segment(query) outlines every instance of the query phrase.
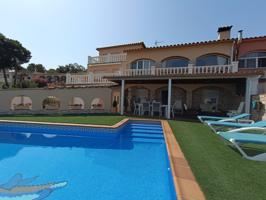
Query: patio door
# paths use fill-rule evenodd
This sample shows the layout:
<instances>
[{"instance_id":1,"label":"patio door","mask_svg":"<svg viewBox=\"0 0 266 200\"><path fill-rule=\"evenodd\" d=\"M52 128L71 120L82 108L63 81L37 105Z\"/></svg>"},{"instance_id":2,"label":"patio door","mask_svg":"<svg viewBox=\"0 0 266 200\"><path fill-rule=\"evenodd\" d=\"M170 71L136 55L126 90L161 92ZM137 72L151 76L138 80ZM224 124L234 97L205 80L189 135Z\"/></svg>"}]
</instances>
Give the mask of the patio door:
<instances>
[{"instance_id":1,"label":"patio door","mask_svg":"<svg viewBox=\"0 0 266 200\"><path fill-rule=\"evenodd\" d=\"M168 103L168 90L164 90L162 91L161 92L161 104L163 105L167 105Z\"/></svg>"}]
</instances>

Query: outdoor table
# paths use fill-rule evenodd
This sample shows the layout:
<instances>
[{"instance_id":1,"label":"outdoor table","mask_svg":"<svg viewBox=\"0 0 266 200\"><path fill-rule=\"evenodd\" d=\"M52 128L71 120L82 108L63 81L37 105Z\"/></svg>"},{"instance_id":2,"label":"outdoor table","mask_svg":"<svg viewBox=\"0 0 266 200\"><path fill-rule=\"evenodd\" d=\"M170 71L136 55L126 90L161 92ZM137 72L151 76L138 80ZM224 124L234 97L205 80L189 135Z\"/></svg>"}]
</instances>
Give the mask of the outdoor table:
<instances>
[{"instance_id":1,"label":"outdoor table","mask_svg":"<svg viewBox=\"0 0 266 200\"><path fill-rule=\"evenodd\" d=\"M141 115L143 108L143 103L136 103L137 107L137 114L140 115ZM161 105L160 108L163 112L164 109L165 112L164 113L166 118L167 116L168 105ZM152 103L149 103L150 107L150 111L152 111Z\"/></svg>"}]
</instances>

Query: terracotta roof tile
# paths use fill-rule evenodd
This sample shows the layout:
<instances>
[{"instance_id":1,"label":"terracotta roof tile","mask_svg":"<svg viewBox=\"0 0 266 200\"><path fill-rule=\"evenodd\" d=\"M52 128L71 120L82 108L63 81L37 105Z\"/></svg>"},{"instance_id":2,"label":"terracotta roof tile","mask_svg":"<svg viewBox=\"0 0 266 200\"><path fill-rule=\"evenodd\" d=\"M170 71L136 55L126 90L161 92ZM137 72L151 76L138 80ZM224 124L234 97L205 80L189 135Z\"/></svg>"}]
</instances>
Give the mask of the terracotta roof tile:
<instances>
[{"instance_id":1,"label":"terracotta roof tile","mask_svg":"<svg viewBox=\"0 0 266 200\"><path fill-rule=\"evenodd\" d=\"M97 50L99 50L111 48L118 47L129 46L142 45L143 48L137 48L125 50L126 51L133 51L145 49L156 49L171 48L180 47L193 46L209 44L216 44L221 43L232 42L237 40L237 38L232 38L230 39L216 40L212 40L196 42L182 43L178 44L166 45L158 46L146 47L145 43L143 42L132 43L117 45L110 46L97 48ZM262 36L247 37L242 39L244 41L260 39L266 39L266 35ZM225 27L221 27L217 30L222 29L230 28L232 26L227 26Z\"/></svg>"},{"instance_id":2,"label":"terracotta roof tile","mask_svg":"<svg viewBox=\"0 0 266 200\"><path fill-rule=\"evenodd\" d=\"M242 41L249 40L253 40L262 39L266 39L266 35L262 36L261 36L247 37L242 39Z\"/></svg>"},{"instance_id":3,"label":"terracotta roof tile","mask_svg":"<svg viewBox=\"0 0 266 200\"><path fill-rule=\"evenodd\" d=\"M143 48L147 48L146 47L144 42L138 42L136 43L130 43L126 44L116 45L109 46L97 48L96 50L100 50L104 49L113 48L117 47L130 46L142 45Z\"/></svg>"},{"instance_id":4,"label":"terracotta roof tile","mask_svg":"<svg viewBox=\"0 0 266 200\"><path fill-rule=\"evenodd\" d=\"M157 46L151 47L147 47L144 49L153 49L170 48L178 47L189 46L194 46L208 44L212 44L221 43L232 42L236 39L233 38L231 39L215 40L204 41L198 42L185 43L169 45ZM139 50L141 49L130 49L128 50L125 51L132 51Z\"/></svg>"}]
</instances>

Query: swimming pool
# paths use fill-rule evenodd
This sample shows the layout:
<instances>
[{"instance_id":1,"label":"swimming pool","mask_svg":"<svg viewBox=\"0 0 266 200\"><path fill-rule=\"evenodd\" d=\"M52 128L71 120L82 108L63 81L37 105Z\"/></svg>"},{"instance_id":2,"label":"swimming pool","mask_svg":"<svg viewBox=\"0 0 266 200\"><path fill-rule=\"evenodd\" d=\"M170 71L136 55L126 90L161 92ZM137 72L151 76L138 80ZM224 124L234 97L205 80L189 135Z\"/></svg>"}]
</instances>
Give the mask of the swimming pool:
<instances>
[{"instance_id":1,"label":"swimming pool","mask_svg":"<svg viewBox=\"0 0 266 200\"><path fill-rule=\"evenodd\" d=\"M83 127L51 125L24 124L20 123L0 123L0 199L26 199L81 200L116 200L120 199L137 200L156 200L161 200L176 199L172 177L161 124L157 122L131 121L116 129L91 128Z\"/></svg>"}]
</instances>

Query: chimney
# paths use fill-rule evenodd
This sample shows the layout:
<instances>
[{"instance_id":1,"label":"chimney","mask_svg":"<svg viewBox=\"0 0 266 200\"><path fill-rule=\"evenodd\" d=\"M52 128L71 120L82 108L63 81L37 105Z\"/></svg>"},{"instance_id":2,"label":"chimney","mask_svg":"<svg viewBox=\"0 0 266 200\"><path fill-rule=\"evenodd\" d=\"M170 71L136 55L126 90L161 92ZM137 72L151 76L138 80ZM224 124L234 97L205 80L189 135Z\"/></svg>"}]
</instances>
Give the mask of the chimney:
<instances>
[{"instance_id":1,"label":"chimney","mask_svg":"<svg viewBox=\"0 0 266 200\"><path fill-rule=\"evenodd\" d=\"M241 42L243 37L243 30L239 30L238 33L238 41Z\"/></svg>"},{"instance_id":2,"label":"chimney","mask_svg":"<svg viewBox=\"0 0 266 200\"><path fill-rule=\"evenodd\" d=\"M219 27L217 33L218 31L218 40L230 39L231 37L231 30L232 26L225 26L223 27Z\"/></svg>"}]
</instances>

